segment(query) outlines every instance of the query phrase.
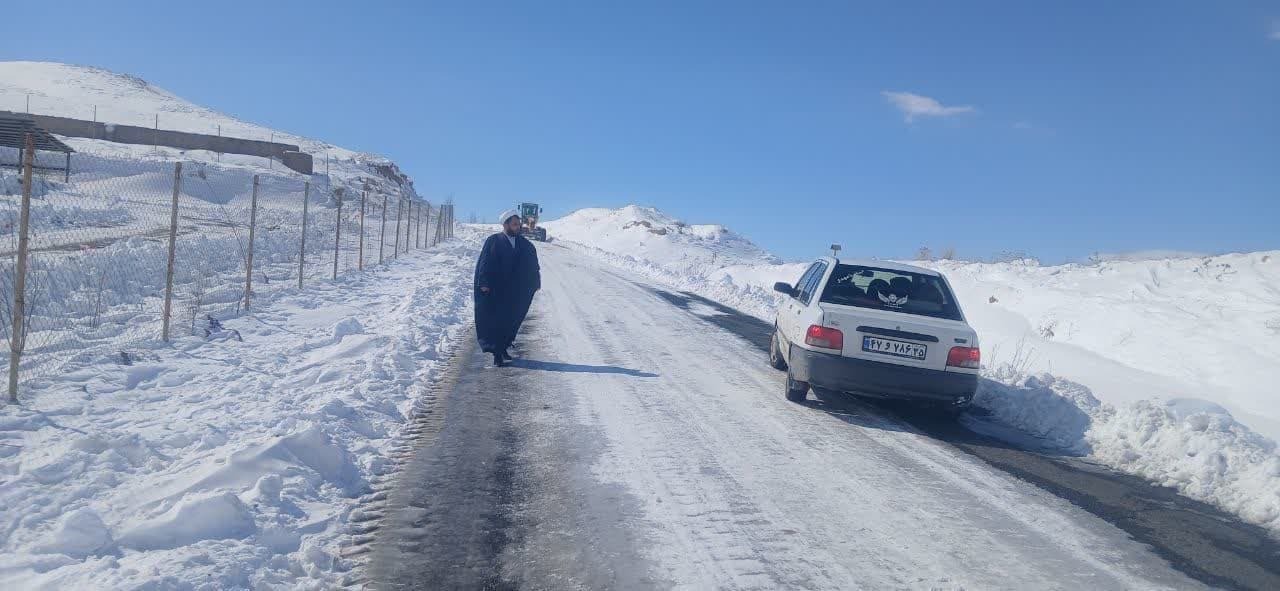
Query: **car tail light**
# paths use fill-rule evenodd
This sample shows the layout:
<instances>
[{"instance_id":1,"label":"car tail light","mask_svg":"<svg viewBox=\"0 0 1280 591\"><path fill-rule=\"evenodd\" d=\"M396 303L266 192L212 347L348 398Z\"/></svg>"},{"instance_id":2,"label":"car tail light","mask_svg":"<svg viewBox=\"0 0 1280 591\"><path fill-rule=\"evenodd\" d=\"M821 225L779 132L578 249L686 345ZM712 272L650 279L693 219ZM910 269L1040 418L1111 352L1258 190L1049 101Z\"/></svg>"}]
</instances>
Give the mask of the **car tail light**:
<instances>
[{"instance_id":1,"label":"car tail light","mask_svg":"<svg viewBox=\"0 0 1280 591\"><path fill-rule=\"evenodd\" d=\"M947 366L974 369L980 369L980 349L975 347L961 347L957 346L950 349L947 361Z\"/></svg>"},{"instance_id":2,"label":"car tail light","mask_svg":"<svg viewBox=\"0 0 1280 591\"><path fill-rule=\"evenodd\" d=\"M811 325L806 332L805 343L812 346L829 349L843 350L843 334L840 330L816 325Z\"/></svg>"}]
</instances>

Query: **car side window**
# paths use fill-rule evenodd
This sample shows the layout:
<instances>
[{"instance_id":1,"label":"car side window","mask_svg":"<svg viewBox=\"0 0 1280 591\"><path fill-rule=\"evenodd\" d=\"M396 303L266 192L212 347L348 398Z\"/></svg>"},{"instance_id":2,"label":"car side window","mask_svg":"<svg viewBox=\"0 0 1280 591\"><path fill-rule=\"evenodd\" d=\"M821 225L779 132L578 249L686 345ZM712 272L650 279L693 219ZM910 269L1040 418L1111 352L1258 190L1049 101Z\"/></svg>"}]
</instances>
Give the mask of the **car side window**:
<instances>
[{"instance_id":1,"label":"car side window","mask_svg":"<svg viewBox=\"0 0 1280 591\"><path fill-rule=\"evenodd\" d=\"M798 296L801 302L808 305L820 282L826 270L827 265L822 262L817 262L812 269L813 273L803 285Z\"/></svg>"},{"instance_id":2,"label":"car side window","mask_svg":"<svg viewBox=\"0 0 1280 591\"><path fill-rule=\"evenodd\" d=\"M801 297L803 290L810 280L821 263L819 262L814 262L801 276L794 286L796 291L796 296L792 296L797 298Z\"/></svg>"}]
</instances>

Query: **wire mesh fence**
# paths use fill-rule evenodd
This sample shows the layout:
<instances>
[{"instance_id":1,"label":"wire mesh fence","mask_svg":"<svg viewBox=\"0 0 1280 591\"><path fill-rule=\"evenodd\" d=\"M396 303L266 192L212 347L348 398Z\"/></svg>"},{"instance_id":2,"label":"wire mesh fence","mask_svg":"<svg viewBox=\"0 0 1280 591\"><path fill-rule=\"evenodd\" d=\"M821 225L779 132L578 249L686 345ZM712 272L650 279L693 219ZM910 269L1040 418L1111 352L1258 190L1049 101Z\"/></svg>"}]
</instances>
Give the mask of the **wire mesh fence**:
<instances>
[{"instance_id":1,"label":"wire mesh fence","mask_svg":"<svg viewBox=\"0 0 1280 591\"><path fill-rule=\"evenodd\" d=\"M311 182L298 175L258 175L245 168L213 168L205 163L117 159L80 154L77 172L64 182L62 175L40 175L41 153L14 167L0 167L0 332L11 351L3 363L10 378L10 399L16 399L16 384L50 374L81 355L112 355L142 341L189 335L214 336L220 320L243 311L266 295L376 266L416 248L426 248L452 235L452 205L434 206L382 185L352 189ZM0 147L0 163L16 163L18 150Z\"/></svg>"}]
</instances>

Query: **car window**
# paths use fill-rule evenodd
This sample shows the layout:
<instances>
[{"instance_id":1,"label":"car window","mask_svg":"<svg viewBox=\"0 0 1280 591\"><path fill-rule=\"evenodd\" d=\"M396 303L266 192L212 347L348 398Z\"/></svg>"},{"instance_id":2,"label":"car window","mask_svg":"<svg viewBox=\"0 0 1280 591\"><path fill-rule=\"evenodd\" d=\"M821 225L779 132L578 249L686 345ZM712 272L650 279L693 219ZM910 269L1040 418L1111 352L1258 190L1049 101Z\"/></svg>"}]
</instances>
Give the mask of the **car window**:
<instances>
[{"instance_id":1,"label":"car window","mask_svg":"<svg viewBox=\"0 0 1280 591\"><path fill-rule=\"evenodd\" d=\"M796 296L794 297L798 297L815 272L819 265L819 262L815 262L804 272L794 285Z\"/></svg>"},{"instance_id":2,"label":"car window","mask_svg":"<svg viewBox=\"0 0 1280 591\"><path fill-rule=\"evenodd\" d=\"M818 262L813 267L813 271L808 280L801 288L798 296L801 302L807 305L809 303L823 276L827 267L826 263Z\"/></svg>"},{"instance_id":3,"label":"car window","mask_svg":"<svg viewBox=\"0 0 1280 591\"><path fill-rule=\"evenodd\" d=\"M947 285L937 276L865 266L839 264L835 269L820 298L821 302L894 311L911 314L958 320L962 319L960 311Z\"/></svg>"}]
</instances>

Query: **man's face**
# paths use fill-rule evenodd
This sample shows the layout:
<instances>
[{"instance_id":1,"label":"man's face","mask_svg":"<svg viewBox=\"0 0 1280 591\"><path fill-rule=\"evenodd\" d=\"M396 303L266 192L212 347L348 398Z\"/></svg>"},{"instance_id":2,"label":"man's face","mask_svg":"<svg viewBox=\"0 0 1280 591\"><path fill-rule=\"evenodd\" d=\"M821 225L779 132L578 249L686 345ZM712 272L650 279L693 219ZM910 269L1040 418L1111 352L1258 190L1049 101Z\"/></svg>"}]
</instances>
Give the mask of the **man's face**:
<instances>
[{"instance_id":1,"label":"man's face","mask_svg":"<svg viewBox=\"0 0 1280 591\"><path fill-rule=\"evenodd\" d=\"M504 224L504 231L509 235L514 235L518 233L520 228L520 221L518 217L513 216L508 218Z\"/></svg>"}]
</instances>

